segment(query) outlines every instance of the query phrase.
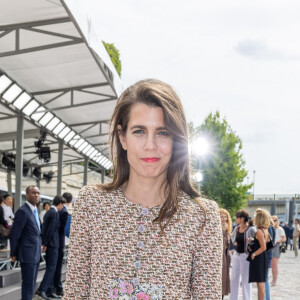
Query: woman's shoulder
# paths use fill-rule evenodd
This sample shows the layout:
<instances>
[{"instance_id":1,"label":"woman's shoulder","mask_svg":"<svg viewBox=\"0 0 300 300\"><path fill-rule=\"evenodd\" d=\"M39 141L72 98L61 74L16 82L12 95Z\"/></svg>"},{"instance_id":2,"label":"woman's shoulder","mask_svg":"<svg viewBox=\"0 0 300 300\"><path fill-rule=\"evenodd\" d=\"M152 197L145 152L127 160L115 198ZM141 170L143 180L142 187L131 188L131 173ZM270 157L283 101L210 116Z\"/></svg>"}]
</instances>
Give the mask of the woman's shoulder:
<instances>
[{"instance_id":1,"label":"woman's shoulder","mask_svg":"<svg viewBox=\"0 0 300 300\"><path fill-rule=\"evenodd\" d=\"M185 194L183 198L180 202L181 211L183 211L186 216L187 216L193 217L194 221L198 220L202 223L204 220L208 220L216 217L216 215L219 215L219 208L218 204L214 201L200 196L201 197L192 197L188 195Z\"/></svg>"},{"instance_id":2,"label":"woman's shoulder","mask_svg":"<svg viewBox=\"0 0 300 300\"><path fill-rule=\"evenodd\" d=\"M92 205L97 204L105 199L112 197L116 194L116 191L108 191L103 188L103 186L99 185L86 185L88 186L83 186L80 190L78 196L76 200L76 204L78 200L78 202L84 202L88 205Z\"/></svg>"},{"instance_id":3,"label":"woman's shoulder","mask_svg":"<svg viewBox=\"0 0 300 300\"><path fill-rule=\"evenodd\" d=\"M186 194L184 194L183 199L180 203L182 207L183 207L194 210L194 211L199 212L203 214L212 212L219 209L218 204L213 200L211 200L202 196L198 197L192 197Z\"/></svg>"}]
</instances>

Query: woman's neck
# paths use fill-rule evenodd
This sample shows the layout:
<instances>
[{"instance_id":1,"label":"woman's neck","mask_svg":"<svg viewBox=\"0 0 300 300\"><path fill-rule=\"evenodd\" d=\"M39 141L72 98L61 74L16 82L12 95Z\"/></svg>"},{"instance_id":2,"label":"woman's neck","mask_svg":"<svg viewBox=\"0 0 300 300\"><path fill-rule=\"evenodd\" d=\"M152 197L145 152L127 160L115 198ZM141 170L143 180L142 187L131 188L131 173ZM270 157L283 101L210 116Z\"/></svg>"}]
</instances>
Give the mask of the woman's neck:
<instances>
[{"instance_id":1,"label":"woman's neck","mask_svg":"<svg viewBox=\"0 0 300 300\"><path fill-rule=\"evenodd\" d=\"M242 223L241 225L240 223L240 228L243 230L247 228L247 223Z\"/></svg>"},{"instance_id":2,"label":"woman's neck","mask_svg":"<svg viewBox=\"0 0 300 300\"><path fill-rule=\"evenodd\" d=\"M165 188L162 183L156 180L152 180L148 178L145 179L139 178L139 181L129 178L128 182L124 184L123 188L123 192L126 198L130 201L134 203L142 205L144 207L153 207L163 205L166 199L165 200L164 192Z\"/></svg>"}]
</instances>

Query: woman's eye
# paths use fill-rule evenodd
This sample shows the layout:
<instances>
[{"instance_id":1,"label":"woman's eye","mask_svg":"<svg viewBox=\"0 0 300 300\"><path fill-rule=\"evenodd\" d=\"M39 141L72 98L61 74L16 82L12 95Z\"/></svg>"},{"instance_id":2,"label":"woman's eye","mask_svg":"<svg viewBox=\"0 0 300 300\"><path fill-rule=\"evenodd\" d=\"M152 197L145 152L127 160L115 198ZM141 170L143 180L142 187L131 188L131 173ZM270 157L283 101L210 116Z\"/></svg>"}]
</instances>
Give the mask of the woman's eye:
<instances>
[{"instance_id":1,"label":"woman's eye","mask_svg":"<svg viewBox=\"0 0 300 300\"><path fill-rule=\"evenodd\" d=\"M134 133L132 134L143 134L143 130L136 130L132 132Z\"/></svg>"},{"instance_id":2,"label":"woman's eye","mask_svg":"<svg viewBox=\"0 0 300 300\"><path fill-rule=\"evenodd\" d=\"M169 133L166 131L159 131L158 134L164 136L169 136Z\"/></svg>"}]
</instances>

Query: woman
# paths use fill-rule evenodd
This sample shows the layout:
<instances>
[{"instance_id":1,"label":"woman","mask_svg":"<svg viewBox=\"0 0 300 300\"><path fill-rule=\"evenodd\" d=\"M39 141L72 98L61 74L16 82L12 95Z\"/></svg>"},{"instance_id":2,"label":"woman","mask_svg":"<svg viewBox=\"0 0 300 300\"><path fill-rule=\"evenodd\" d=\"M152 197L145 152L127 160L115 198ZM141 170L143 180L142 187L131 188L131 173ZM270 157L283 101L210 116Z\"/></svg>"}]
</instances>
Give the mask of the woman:
<instances>
[{"instance_id":1,"label":"woman","mask_svg":"<svg viewBox=\"0 0 300 300\"><path fill-rule=\"evenodd\" d=\"M221 208L220 211L221 220L223 235L223 257L222 278L222 299L224 299L224 295L228 295L230 292L230 277L229 273L230 263L230 255L229 248L230 242L229 244L232 225L232 221L229 212L225 209Z\"/></svg>"},{"instance_id":2,"label":"woman","mask_svg":"<svg viewBox=\"0 0 300 300\"><path fill-rule=\"evenodd\" d=\"M192 299L221 299L222 237L220 220L217 203L204 199L196 199L199 195L190 182L187 125L181 103L178 97L169 85L157 80L143 80L126 89L118 100L111 122L111 151L113 166L113 179L111 183L93 187L84 187L80 192L73 211L65 293L65 299Z\"/></svg>"},{"instance_id":3,"label":"woman","mask_svg":"<svg viewBox=\"0 0 300 300\"><path fill-rule=\"evenodd\" d=\"M298 241L300 234L300 220L296 218L295 220L295 224L293 234L293 241L295 257L296 259L298 256Z\"/></svg>"},{"instance_id":4,"label":"woman","mask_svg":"<svg viewBox=\"0 0 300 300\"><path fill-rule=\"evenodd\" d=\"M278 264L280 256L280 244L286 241L286 238L284 230L279 224L278 217L274 215L272 218L274 223L275 233L275 246L272 251L273 251L272 256L271 266L272 270L272 280L271 285L275 286L277 281L278 273Z\"/></svg>"},{"instance_id":5,"label":"woman","mask_svg":"<svg viewBox=\"0 0 300 300\"><path fill-rule=\"evenodd\" d=\"M270 236L268 230L270 225L270 221L269 214L265 210L258 208L256 211L254 222L256 226L257 231L254 237L253 249L248 248L251 253L251 257L249 271L249 283L255 282L257 283L258 291L258 300L264 300L265 292L265 281L267 280L268 262L268 256L266 250L266 244L268 240L269 242Z\"/></svg>"},{"instance_id":6,"label":"woman","mask_svg":"<svg viewBox=\"0 0 300 300\"><path fill-rule=\"evenodd\" d=\"M231 235L231 239L234 245L235 249L232 259L231 289L230 300L238 300L238 295L240 283L240 276L242 280L243 300L247 300L252 299L252 288L251 283L249 283L249 262L246 260L248 255L248 249L247 251L248 244L248 240L250 237L254 237L256 231L255 227L249 227L248 225L249 213L245 210L241 210L239 216L239 224L233 231Z\"/></svg>"}]
</instances>

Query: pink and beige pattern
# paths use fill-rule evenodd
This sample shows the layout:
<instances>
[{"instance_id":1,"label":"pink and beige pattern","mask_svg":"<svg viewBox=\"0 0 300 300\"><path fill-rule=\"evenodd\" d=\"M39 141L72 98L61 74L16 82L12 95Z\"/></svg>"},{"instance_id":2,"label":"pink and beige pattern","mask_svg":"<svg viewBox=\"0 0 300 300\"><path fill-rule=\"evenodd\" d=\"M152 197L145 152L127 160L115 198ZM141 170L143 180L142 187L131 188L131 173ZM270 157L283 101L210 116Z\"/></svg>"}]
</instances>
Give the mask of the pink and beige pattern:
<instances>
[{"instance_id":1,"label":"pink and beige pattern","mask_svg":"<svg viewBox=\"0 0 300 300\"><path fill-rule=\"evenodd\" d=\"M96 187L89 186L82 188L74 208L72 219L67 274L64 300L89 299L97 300L112 299L185 300L189 299L198 300L221 299L222 249L222 234L218 207L215 202L205 199L200 199L206 210L206 222L203 208L183 192L179 196L179 212L165 230L168 246L162 236L158 224L152 222L158 214L160 207L146 209L127 200L124 196L120 188L112 192L99 191Z\"/></svg>"}]
</instances>

